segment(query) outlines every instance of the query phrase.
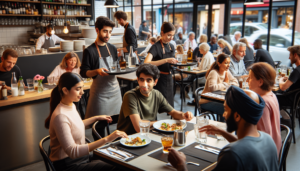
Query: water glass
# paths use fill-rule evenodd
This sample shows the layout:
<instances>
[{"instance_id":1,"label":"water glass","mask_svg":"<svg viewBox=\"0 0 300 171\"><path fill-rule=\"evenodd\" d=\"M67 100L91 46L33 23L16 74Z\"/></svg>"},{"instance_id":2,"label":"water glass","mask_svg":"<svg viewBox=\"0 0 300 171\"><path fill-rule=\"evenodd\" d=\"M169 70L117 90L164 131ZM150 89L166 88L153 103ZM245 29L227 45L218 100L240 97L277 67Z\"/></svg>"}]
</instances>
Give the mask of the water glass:
<instances>
[{"instance_id":1,"label":"water glass","mask_svg":"<svg viewBox=\"0 0 300 171\"><path fill-rule=\"evenodd\" d=\"M202 127L208 125L209 122L208 119L203 116L197 116L196 124L198 128L197 130ZM207 136L206 132L199 132L198 130L199 134L197 134L197 141L201 143L205 143L207 140ZM195 127L194 128L195 130Z\"/></svg>"},{"instance_id":2,"label":"water glass","mask_svg":"<svg viewBox=\"0 0 300 171\"><path fill-rule=\"evenodd\" d=\"M179 65L180 63L181 65L183 55L181 54L177 54L176 57Z\"/></svg>"},{"instance_id":3,"label":"water glass","mask_svg":"<svg viewBox=\"0 0 300 171\"><path fill-rule=\"evenodd\" d=\"M26 79L28 90L29 91L34 91L34 88L33 79Z\"/></svg>"},{"instance_id":4,"label":"water glass","mask_svg":"<svg viewBox=\"0 0 300 171\"><path fill-rule=\"evenodd\" d=\"M163 153L169 153L168 149L172 147L173 143L173 137L169 136L165 135L167 136L163 136L161 139L162 144L163 148Z\"/></svg>"},{"instance_id":5,"label":"water glass","mask_svg":"<svg viewBox=\"0 0 300 171\"><path fill-rule=\"evenodd\" d=\"M148 136L150 128L150 121L148 120L140 120L139 123L140 130L140 134L144 136Z\"/></svg>"},{"instance_id":6,"label":"water glass","mask_svg":"<svg viewBox=\"0 0 300 171\"><path fill-rule=\"evenodd\" d=\"M11 87L11 92L13 97L19 96L18 95L18 87Z\"/></svg>"},{"instance_id":7,"label":"water glass","mask_svg":"<svg viewBox=\"0 0 300 171\"><path fill-rule=\"evenodd\" d=\"M131 68L135 68L136 66L136 56L135 55L132 57L128 57L128 67Z\"/></svg>"},{"instance_id":8,"label":"water glass","mask_svg":"<svg viewBox=\"0 0 300 171\"><path fill-rule=\"evenodd\" d=\"M111 65L111 70L109 71L113 72L116 72L117 70L118 61L113 61Z\"/></svg>"},{"instance_id":9,"label":"water glass","mask_svg":"<svg viewBox=\"0 0 300 171\"><path fill-rule=\"evenodd\" d=\"M54 77L53 76L49 76L47 77L48 85L53 85L54 83Z\"/></svg>"}]
</instances>

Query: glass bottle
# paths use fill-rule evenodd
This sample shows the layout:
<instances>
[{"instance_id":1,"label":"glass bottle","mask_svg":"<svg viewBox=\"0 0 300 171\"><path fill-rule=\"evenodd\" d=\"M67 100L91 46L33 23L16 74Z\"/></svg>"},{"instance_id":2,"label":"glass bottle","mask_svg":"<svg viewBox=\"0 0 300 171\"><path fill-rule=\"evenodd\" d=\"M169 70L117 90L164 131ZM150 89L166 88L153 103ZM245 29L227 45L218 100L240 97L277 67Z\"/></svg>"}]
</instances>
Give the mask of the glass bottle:
<instances>
[{"instance_id":1,"label":"glass bottle","mask_svg":"<svg viewBox=\"0 0 300 171\"><path fill-rule=\"evenodd\" d=\"M1 100L7 100L7 89L5 83L2 83L1 94Z\"/></svg>"},{"instance_id":2,"label":"glass bottle","mask_svg":"<svg viewBox=\"0 0 300 171\"><path fill-rule=\"evenodd\" d=\"M126 59L125 61L123 50L121 50L119 56L120 54L119 66L120 64L120 70L125 70L126 68Z\"/></svg>"},{"instance_id":3,"label":"glass bottle","mask_svg":"<svg viewBox=\"0 0 300 171\"><path fill-rule=\"evenodd\" d=\"M22 76L20 76L18 84L18 92L19 96L21 96L25 95L25 93L24 84Z\"/></svg>"},{"instance_id":4,"label":"glass bottle","mask_svg":"<svg viewBox=\"0 0 300 171\"><path fill-rule=\"evenodd\" d=\"M18 82L16 78L15 72L12 72L11 84L11 88L12 96L18 96Z\"/></svg>"},{"instance_id":5,"label":"glass bottle","mask_svg":"<svg viewBox=\"0 0 300 171\"><path fill-rule=\"evenodd\" d=\"M189 62L193 62L193 51L191 46L191 42L189 42L189 48L187 54L187 61Z\"/></svg>"},{"instance_id":6,"label":"glass bottle","mask_svg":"<svg viewBox=\"0 0 300 171\"><path fill-rule=\"evenodd\" d=\"M136 56L134 52L133 53L133 49L131 45L130 48L130 49L128 57L128 67L131 68L135 68L136 66Z\"/></svg>"}]
</instances>

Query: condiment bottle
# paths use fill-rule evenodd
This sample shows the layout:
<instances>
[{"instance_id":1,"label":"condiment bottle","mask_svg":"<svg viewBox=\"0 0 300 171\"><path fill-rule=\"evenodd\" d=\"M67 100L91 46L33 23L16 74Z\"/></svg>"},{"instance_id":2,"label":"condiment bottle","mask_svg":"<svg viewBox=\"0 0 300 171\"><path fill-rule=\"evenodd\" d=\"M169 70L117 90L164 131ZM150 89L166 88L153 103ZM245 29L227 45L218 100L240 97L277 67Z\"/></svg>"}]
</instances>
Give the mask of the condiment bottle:
<instances>
[{"instance_id":1,"label":"condiment bottle","mask_svg":"<svg viewBox=\"0 0 300 171\"><path fill-rule=\"evenodd\" d=\"M8 99L7 96L7 89L5 83L2 83L1 94L1 100L7 100Z\"/></svg>"}]
</instances>

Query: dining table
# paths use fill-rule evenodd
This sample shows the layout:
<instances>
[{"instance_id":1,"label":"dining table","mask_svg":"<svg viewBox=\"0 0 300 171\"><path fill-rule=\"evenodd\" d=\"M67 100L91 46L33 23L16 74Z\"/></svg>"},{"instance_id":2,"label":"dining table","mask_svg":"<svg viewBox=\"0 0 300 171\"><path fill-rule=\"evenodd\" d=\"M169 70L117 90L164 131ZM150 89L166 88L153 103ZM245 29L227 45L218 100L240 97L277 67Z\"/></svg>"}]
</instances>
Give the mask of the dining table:
<instances>
[{"instance_id":1,"label":"dining table","mask_svg":"<svg viewBox=\"0 0 300 171\"><path fill-rule=\"evenodd\" d=\"M130 154L135 157L126 160L119 158L117 158L109 154L103 152L100 150L110 147L111 144L103 146L93 151L94 156L98 159L119 167L125 170L134 170L139 171L144 170L167 171L172 171L177 169L169 165L167 160L168 154L163 153L162 150L161 138L163 137L162 133L158 130L154 129L153 133L152 130L148 133L148 137L151 139L151 143L146 146L142 147L126 147L121 145L119 140L112 143L119 149ZM196 122L195 116L192 120L187 122L186 133L186 142L184 146L173 146L171 147L184 153L187 158L187 162L192 162L200 164L200 166L191 165L187 164L189 171L198 170L196 171L205 170L211 170L215 166L217 161L218 155L200 149L194 148L199 144L196 138L194 130L194 125ZM206 143L201 143L201 145L220 151L224 147L230 143L225 139L219 140L217 138L208 136ZM209 120L209 124L226 124L217 121ZM163 133L169 136L173 136L173 133L169 134Z\"/></svg>"}]
</instances>

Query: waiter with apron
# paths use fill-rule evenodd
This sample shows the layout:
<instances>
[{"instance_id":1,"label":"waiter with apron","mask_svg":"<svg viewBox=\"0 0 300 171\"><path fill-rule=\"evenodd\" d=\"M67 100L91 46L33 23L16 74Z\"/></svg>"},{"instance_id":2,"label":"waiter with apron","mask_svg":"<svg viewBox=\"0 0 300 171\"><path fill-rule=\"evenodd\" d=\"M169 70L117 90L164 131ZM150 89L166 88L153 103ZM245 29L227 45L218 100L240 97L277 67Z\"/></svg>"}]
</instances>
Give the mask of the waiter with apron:
<instances>
[{"instance_id":1,"label":"waiter with apron","mask_svg":"<svg viewBox=\"0 0 300 171\"><path fill-rule=\"evenodd\" d=\"M149 63L158 66L158 67L160 71L160 77L158 80L157 84L154 88L160 91L167 100L172 107L174 107L174 96L173 91L174 87L173 82L171 71L171 64L175 64L178 62L175 58L175 48L170 42L172 39L175 33L175 28L172 24L168 22L164 22L161 27L161 40L152 45L144 62L145 63Z\"/></svg>"},{"instance_id":2,"label":"waiter with apron","mask_svg":"<svg viewBox=\"0 0 300 171\"><path fill-rule=\"evenodd\" d=\"M82 77L86 78L93 77L93 82L90 89L90 94L88 102L87 107L85 118L89 118L98 115L110 115L119 114L122 102L120 88L116 76L112 75L108 75L105 71L108 71L111 60L115 61L118 60L116 47L108 42L112 31L116 24L110 20L106 17L101 16L96 19L95 27L97 34L97 38L95 42L85 49L83 53L82 64L80 68L80 73Z\"/></svg>"},{"instance_id":3,"label":"waiter with apron","mask_svg":"<svg viewBox=\"0 0 300 171\"><path fill-rule=\"evenodd\" d=\"M46 33L39 37L36 43L36 50L39 51L40 51L42 47L43 48L48 50L50 46L51 47L55 47L55 44L59 43L64 40L54 34L53 26L51 25L47 25L46 29Z\"/></svg>"},{"instance_id":4,"label":"waiter with apron","mask_svg":"<svg viewBox=\"0 0 300 171\"><path fill-rule=\"evenodd\" d=\"M123 47L118 49L119 53L122 49L124 53L130 53L130 45L132 48L134 49L132 49L136 56L136 64L139 64L140 61L137 54L137 38L135 30L129 23L127 20L127 15L125 12L121 11L117 11L114 15L115 18L117 19L118 23L119 24L124 27L123 43Z\"/></svg>"}]
</instances>

